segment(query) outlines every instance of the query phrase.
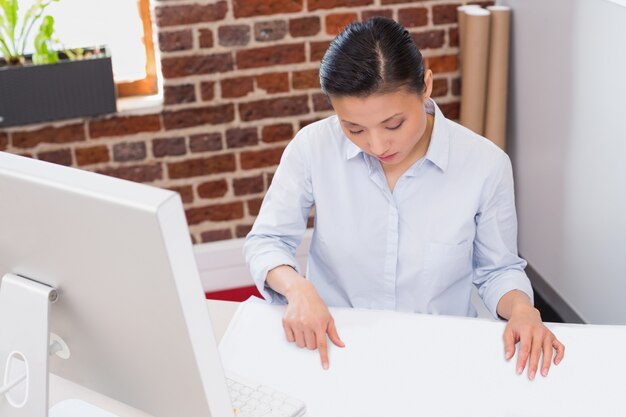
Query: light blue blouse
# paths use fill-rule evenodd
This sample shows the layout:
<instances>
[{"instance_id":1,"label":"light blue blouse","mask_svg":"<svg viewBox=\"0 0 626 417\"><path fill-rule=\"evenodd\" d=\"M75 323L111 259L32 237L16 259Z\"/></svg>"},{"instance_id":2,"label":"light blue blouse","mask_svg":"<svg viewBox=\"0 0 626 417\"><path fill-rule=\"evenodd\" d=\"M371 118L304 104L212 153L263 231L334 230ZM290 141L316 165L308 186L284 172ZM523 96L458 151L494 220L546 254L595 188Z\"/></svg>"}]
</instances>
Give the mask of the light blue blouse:
<instances>
[{"instance_id":1,"label":"light blue blouse","mask_svg":"<svg viewBox=\"0 0 626 417\"><path fill-rule=\"evenodd\" d=\"M452 315L477 316L471 301L471 285L475 285L490 312L497 318L496 307L501 297L510 290L519 289L533 299L531 285L524 271L526 264L517 254L517 224L511 163L507 155L490 141L445 118L433 100L427 102L427 111L435 116L430 146L425 157L411 166L396 183L393 192L389 190L380 162L362 151L343 134L336 115L304 127L287 146L253 227L246 239L244 254L254 280L261 293L269 302L284 303L285 298L265 285L267 271L281 264L291 265L301 273L294 256L305 230L310 209L315 204L315 223L308 260L306 275L328 306L365 308Z\"/></svg>"}]
</instances>

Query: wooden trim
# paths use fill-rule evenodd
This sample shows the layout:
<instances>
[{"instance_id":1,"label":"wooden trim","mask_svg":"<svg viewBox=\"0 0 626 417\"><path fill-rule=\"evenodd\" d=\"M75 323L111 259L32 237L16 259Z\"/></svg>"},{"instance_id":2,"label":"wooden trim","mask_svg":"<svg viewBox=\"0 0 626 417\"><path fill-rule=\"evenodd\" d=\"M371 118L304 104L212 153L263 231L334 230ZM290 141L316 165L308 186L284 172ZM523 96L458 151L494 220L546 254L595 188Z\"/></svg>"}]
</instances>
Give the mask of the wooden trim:
<instances>
[{"instance_id":1,"label":"wooden trim","mask_svg":"<svg viewBox=\"0 0 626 417\"><path fill-rule=\"evenodd\" d=\"M143 95L150 95L158 93L156 70L155 54L154 47L152 26L149 0L137 0L137 3L142 21L144 35L143 38L146 54L146 77L139 80L128 82L121 82L116 84L118 97L123 97Z\"/></svg>"}]
</instances>

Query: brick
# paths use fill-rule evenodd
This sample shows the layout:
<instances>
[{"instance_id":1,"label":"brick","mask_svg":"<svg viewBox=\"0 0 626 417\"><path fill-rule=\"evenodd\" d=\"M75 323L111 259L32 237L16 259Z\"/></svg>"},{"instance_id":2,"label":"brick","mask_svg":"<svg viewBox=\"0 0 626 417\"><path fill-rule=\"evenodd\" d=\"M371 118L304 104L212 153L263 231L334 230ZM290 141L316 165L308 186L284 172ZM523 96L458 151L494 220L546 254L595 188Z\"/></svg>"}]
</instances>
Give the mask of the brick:
<instances>
[{"instance_id":1,"label":"brick","mask_svg":"<svg viewBox=\"0 0 626 417\"><path fill-rule=\"evenodd\" d=\"M190 159L180 162L168 163L167 167L170 179L188 178L227 172L232 172L236 170L235 158L233 154L228 154L202 158Z\"/></svg>"},{"instance_id":2,"label":"brick","mask_svg":"<svg viewBox=\"0 0 626 417\"><path fill-rule=\"evenodd\" d=\"M452 85L452 94L455 96L460 96L461 94L461 79L459 78L454 78L451 83Z\"/></svg>"},{"instance_id":3,"label":"brick","mask_svg":"<svg viewBox=\"0 0 626 417\"><path fill-rule=\"evenodd\" d=\"M164 88L164 104L169 105L196 102L195 87L193 84L184 84L180 85L166 86Z\"/></svg>"},{"instance_id":4,"label":"brick","mask_svg":"<svg viewBox=\"0 0 626 417\"><path fill-rule=\"evenodd\" d=\"M232 202L234 203L218 204L188 209L186 211L187 220L189 225L198 224L207 221L211 221L215 222L224 221L235 220L243 218L243 202Z\"/></svg>"},{"instance_id":5,"label":"brick","mask_svg":"<svg viewBox=\"0 0 626 417\"><path fill-rule=\"evenodd\" d=\"M449 42L449 46L453 47L457 47L459 46L458 27L452 27L454 28L449 28L448 32Z\"/></svg>"},{"instance_id":6,"label":"brick","mask_svg":"<svg viewBox=\"0 0 626 417\"><path fill-rule=\"evenodd\" d=\"M440 48L440 47L444 46L445 40L445 30L430 30L426 31L412 34L412 37L418 49Z\"/></svg>"},{"instance_id":7,"label":"brick","mask_svg":"<svg viewBox=\"0 0 626 417\"><path fill-rule=\"evenodd\" d=\"M227 193L228 189L228 184L226 180L222 179L221 180L209 181L200 184L197 189L198 195L202 198L216 198L223 197Z\"/></svg>"},{"instance_id":8,"label":"brick","mask_svg":"<svg viewBox=\"0 0 626 417\"><path fill-rule=\"evenodd\" d=\"M218 230L214 230L206 231L201 233L201 239L203 243L232 239L232 231L229 229L220 229Z\"/></svg>"},{"instance_id":9,"label":"brick","mask_svg":"<svg viewBox=\"0 0 626 417\"><path fill-rule=\"evenodd\" d=\"M258 151L254 151L242 152L240 155L240 160L242 169L251 169L276 166L280 161L284 148L279 146L278 148L266 149Z\"/></svg>"},{"instance_id":10,"label":"brick","mask_svg":"<svg viewBox=\"0 0 626 417\"><path fill-rule=\"evenodd\" d=\"M326 95L322 93L315 93L317 94L313 94L312 99L313 97L313 103L314 111L326 111L333 110L333 108Z\"/></svg>"},{"instance_id":11,"label":"brick","mask_svg":"<svg viewBox=\"0 0 626 417\"><path fill-rule=\"evenodd\" d=\"M290 44L288 45L280 45L237 51L236 54L236 61L238 69L255 68L276 65L281 65L305 62L305 51L304 44Z\"/></svg>"},{"instance_id":12,"label":"brick","mask_svg":"<svg viewBox=\"0 0 626 417\"><path fill-rule=\"evenodd\" d=\"M250 93L254 90L254 77L239 77L235 78L224 79L220 82L222 95L222 98L235 98L242 97Z\"/></svg>"},{"instance_id":13,"label":"brick","mask_svg":"<svg viewBox=\"0 0 626 417\"><path fill-rule=\"evenodd\" d=\"M152 140L152 145L153 155L156 157L174 156L178 156L186 154L187 150L185 141L185 137L177 137L173 138L161 138Z\"/></svg>"},{"instance_id":14,"label":"brick","mask_svg":"<svg viewBox=\"0 0 626 417\"><path fill-rule=\"evenodd\" d=\"M84 125L80 123L56 127L46 127L35 130L27 131L17 131L12 133L12 146L19 148L30 148L42 143L51 143L56 144L77 142L86 140Z\"/></svg>"},{"instance_id":15,"label":"brick","mask_svg":"<svg viewBox=\"0 0 626 417\"><path fill-rule=\"evenodd\" d=\"M114 160L118 162L122 162L142 160L146 158L146 146L145 142L127 142L123 143L117 144L113 146L113 154Z\"/></svg>"},{"instance_id":16,"label":"brick","mask_svg":"<svg viewBox=\"0 0 626 417\"><path fill-rule=\"evenodd\" d=\"M307 228L313 228L315 223L315 217L309 217L307 220Z\"/></svg>"},{"instance_id":17,"label":"brick","mask_svg":"<svg viewBox=\"0 0 626 417\"><path fill-rule=\"evenodd\" d=\"M268 143L279 142L288 140L292 139L294 134L292 125L289 123L283 123L279 124L269 125L262 128L262 141Z\"/></svg>"},{"instance_id":18,"label":"brick","mask_svg":"<svg viewBox=\"0 0 626 417\"><path fill-rule=\"evenodd\" d=\"M231 53L222 53L220 54L205 55L183 56L179 57L163 58L161 62L162 66L162 73L165 78L170 78L185 77L195 75L219 73L230 71L234 69L234 61Z\"/></svg>"},{"instance_id":19,"label":"brick","mask_svg":"<svg viewBox=\"0 0 626 417\"><path fill-rule=\"evenodd\" d=\"M117 136L123 136L145 132L155 132L161 130L161 126L160 115L154 114L152 115L131 116L121 117L113 117L105 119L98 119L90 121L88 125L89 129L89 134L91 138L95 138Z\"/></svg>"},{"instance_id":20,"label":"brick","mask_svg":"<svg viewBox=\"0 0 626 417\"><path fill-rule=\"evenodd\" d=\"M155 163L155 164L127 166L116 168L107 168L97 171L98 173L131 181L144 183L159 180L163 178L162 167L160 163Z\"/></svg>"},{"instance_id":21,"label":"brick","mask_svg":"<svg viewBox=\"0 0 626 417\"><path fill-rule=\"evenodd\" d=\"M435 25L440 24L444 24L457 23L457 8L460 4L447 4L445 5L433 5L432 9L433 17L433 22Z\"/></svg>"},{"instance_id":22,"label":"brick","mask_svg":"<svg viewBox=\"0 0 626 417\"><path fill-rule=\"evenodd\" d=\"M294 89L303 89L320 88L319 69L310 69L312 70L295 71L292 75L292 83Z\"/></svg>"},{"instance_id":23,"label":"brick","mask_svg":"<svg viewBox=\"0 0 626 417\"><path fill-rule=\"evenodd\" d=\"M425 58L425 66L430 69L436 74L448 72L455 72L458 68L458 58L456 54L450 55L437 56Z\"/></svg>"},{"instance_id":24,"label":"brick","mask_svg":"<svg viewBox=\"0 0 626 417\"><path fill-rule=\"evenodd\" d=\"M172 191L177 192L180 196L183 203L192 203L194 199L192 186L180 186L176 187L169 187L168 189Z\"/></svg>"},{"instance_id":25,"label":"brick","mask_svg":"<svg viewBox=\"0 0 626 417\"><path fill-rule=\"evenodd\" d=\"M487 8L487 7L495 5L495 1L471 1L473 2L469 2L468 5L477 5L483 8Z\"/></svg>"},{"instance_id":26,"label":"brick","mask_svg":"<svg viewBox=\"0 0 626 417\"><path fill-rule=\"evenodd\" d=\"M422 2L426 0L381 0L381 5L398 4L409 3L413 3L422 1Z\"/></svg>"},{"instance_id":27,"label":"brick","mask_svg":"<svg viewBox=\"0 0 626 417\"><path fill-rule=\"evenodd\" d=\"M201 48L212 48L214 45L214 41L213 32L209 29L200 29L199 32L199 44Z\"/></svg>"},{"instance_id":28,"label":"brick","mask_svg":"<svg viewBox=\"0 0 626 417\"><path fill-rule=\"evenodd\" d=\"M424 26L428 24L428 9L421 7L420 8L416 8L400 9L398 12L398 23L399 23L406 28L410 28L415 27Z\"/></svg>"},{"instance_id":29,"label":"brick","mask_svg":"<svg viewBox=\"0 0 626 417\"><path fill-rule=\"evenodd\" d=\"M257 87L261 89L265 90L265 92L271 94L276 93L285 92L289 91L289 78L288 73L285 72L281 73L273 73L263 74L256 77Z\"/></svg>"},{"instance_id":30,"label":"brick","mask_svg":"<svg viewBox=\"0 0 626 417\"><path fill-rule=\"evenodd\" d=\"M224 19L228 8L226 1L219 1L212 4L195 4L167 6L158 6L155 11L157 26L161 28L171 26L186 25L204 22L212 22Z\"/></svg>"},{"instance_id":31,"label":"brick","mask_svg":"<svg viewBox=\"0 0 626 417\"><path fill-rule=\"evenodd\" d=\"M233 0L233 9L235 18L246 17L251 17L263 15L269 15L283 13L293 13L303 11L303 0Z\"/></svg>"},{"instance_id":32,"label":"brick","mask_svg":"<svg viewBox=\"0 0 626 417\"><path fill-rule=\"evenodd\" d=\"M258 144L258 136L256 126L251 128L247 128L241 129L240 128L232 129L227 130L226 135L226 143L228 148L239 148L249 146L253 146Z\"/></svg>"},{"instance_id":33,"label":"brick","mask_svg":"<svg viewBox=\"0 0 626 417\"><path fill-rule=\"evenodd\" d=\"M269 188L271 185L274 175L274 173L267 173L266 175L266 179L267 187Z\"/></svg>"},{"instance_id":34,"label":"brick","mask_svg":"<svg viewBox=\"0 0 626 417\"><path fill-rule=\"evenodd\" d=\"M8 135L5 133L0 132L0 151L3 151L7 149L8 143Z\"/></svg>"},{"instance_id":35,"label":"brick","mask_svg":"<svg viewBox=\"0 0 626 417\"><path fill-rule=\"evenodd\" d=\"M445 79L434 79L433 84L432 97L441 97L447 95L448 91L448 83L447 79L443 78Z\"/></svg>"},{"instance_id":36,"label":"brick","mask_svg":"<svg viewBox=\"0 0 626 417\"><path fill-rule=\"evenodd\" d=\"M234 194L237 196L251 194L255 194L260 193L264 191L264 182L263 175L253 176L254 177L239 178L233 179L233 184Z\"/></svg>"},{"instance_id":37,"label":"brick","mask_svg":"<svg viewBox=\"0 0 626 417\"><path fill-rule=\"evenodd\" d=\"M269 41L275 41L283 39L287 33L287 22L284 20L273 20L271 21L256 22L254 25L255 40L260 42Z\"/></svg>"},{"instance_id":38,"label":"brick","mask_svg":"<svg viewBox=\"0 0 626 417\"><path fill-rule=\"evenodd\" d=\"M225 104L225 105L201 107L191 109L187 109L175 111L168 111L163 113L163 117L165 129L170 130L208 124L220 124L229 122L234 119L234 108L233 104Z\"/></svg>"},{"instance_id":39,"label":"brick","mask_svg":"<svg viewBox=\"0 0 626 417\"><path fill-rule=\"evenodd\" d=\"M374 4L373 0L308 0L308 10L312 11L320 9L332 9L340 7L349 7L364 6Z\"/></svg>"},{"instance_id":40,"label":"brick","mask_svg":"<svg viewBox=\"0 0 626 417\"><path fill-rule=\"evenodd\" d=\"M381 17L392 18L393 16L393 11L389 9L381 9L377 10L365 10L361 12L361 17L362 21L366 21L374 17Z\"/></svg>"},{"instance_id":41,"label":"brick","mask_svg":"<svg viewBox=\"0 0 626 417\"><path fill-rule=\"evenodd\" d=\"M221 134L217 133L212 133L210 134L203 134L191 136L189 140L189 145L190 151L194 153L201 152L205 152L221 150L223 148Z\"/></svg>"},{"instance_id":42,"label":"brick","mask_svg":"<svg viewBox=\"0 0 626 417\"><path fill-rule=\"evenodd\" d=\"M209 82L202 82L201 85L201 96L203 101L210 101L214 99L215 95L215 82L211 81Z\"/></svg>"},{"instance_id":43,"label":"brick","mask_svg":"<svg viewBox=\"0 0 626 417\"><path fill-rule=\"evenodd\" d=\"M193 45L192 30L180 30L178 31L173 31L167 32L163 31L159 32L159 47L161 51L168 52L178 51L185 50L193 49Z\"/></svg>"},{"instance_id":44,"label":"brick","mask_svg":"<svg viewBox=\"0 0 626 417\"><path fill-rule=\"evenodd\" d=\"M326 30L327 34L332 35L336 35L340 33L347 25L359 19L356 13L338 13L336 14L331 14L326 16Z\"/></svg>"},{"instance_id":45,"label":"brick","mask_svg":"<svg viewBox=\"0 0 626 417\"><path fill-rule=\"evenodd\" d=\"M309 113L308 100L308 96L295 96L293 97L284 97L272 99L261 100L239 104L239 113L242 121L248 121L257 120L265 118L272 118Z\"/></svg>"},{"instance_id":46,"label":"brick","mask_svg":"<svg viewBox=\"0 0 626 417\"><path fill-rule=\"evenodd\" d=\"M313 62L321 61L327 50L330 44L330 41L322 41L320 42L311 42L310 47L310 61Z\"/></svg>"},{"instance_id":47,"label":"brick","mask_svg":"<svg viewBox=\"0 0 626 417\"><path fill-rule=\"evenodd\" d=\"M108 147L103 145L75 149L75 156L77 165L80 166L90 165L100 163L105 163L110 161L110 155Z\"/></svg>"},{"instance_id":48,"label":"brick","mask_svg":"<svg viewBox=\"0 0 626 417\"><path fill-rule=\"evenodd\" d=\"M255 216L259 214L261 205L262 205L263 199L264 198L257 198L249 200L245 203L247 204L248 212L250 215Z\"/></svg>"},{"instance_id":49,"label":"brick","mask_svg":"<svg viewBox=\"0 0 626 417\"><path fill-rule=\"evenodd\" d=\"M37 158L43 161L66 166L72 166L72 154L70 149L62 149L60 150L41 152L37 153Z\"/></svg>"},{"instance_id":50,"label":"brick","mask_svg":"<svg viewBox=\"0 0 626 417\"><path fill-rule=\"evenodd\" d=\"M460 113L460 104L459 102L456 102L452 103L438 104L442 112L446 117L447 118L453 120L458 120Z\"/></svg>"},{"instance_id":51,"label":"brick","mask_svg":"<svg viewBox=\"0 0 626 417\"><path fill-rule=\"evenodd\" d=\"M292 37L300 37L313 36L319 33L321 29L321 22L320 18L316 16L309 17L297 18L289 20L289 32Z\"/></svg>"},{"instance_id":52,"label":"brick","mask_svg":"<svg viewBox=\"0 0 626 417\"><path fill-rule=\"evenodd\" d=\"M222 26L218 28L218 41L221 46L225 46L229 47L234 46L243 46L247 45L250 41L251 37L251 33L250 26L246 25L228 25L226 26Z\"/></svg>"},{"instance_id":53,"label":"brick","mask_svg":"<svg viewBox=\"0 0 626 417\"><path fill-rule=\"evenodd\" d=\"M235 229L235 234L237 238L243 238L247 236L251 229L252 229L253 225L237 225Z\"/></svg>"},{"instance_id":54,"label":"brick","mask_svg":"<svg viewBox=\"0 0 626 417\"><path fill-rule=\"evenodd\" d=\"M301 120L300 119L299 125L299 129L301 129L308 125L317 121L318 121L322 119L318 117L316 118Z\"/></svg>"}]
</instances>

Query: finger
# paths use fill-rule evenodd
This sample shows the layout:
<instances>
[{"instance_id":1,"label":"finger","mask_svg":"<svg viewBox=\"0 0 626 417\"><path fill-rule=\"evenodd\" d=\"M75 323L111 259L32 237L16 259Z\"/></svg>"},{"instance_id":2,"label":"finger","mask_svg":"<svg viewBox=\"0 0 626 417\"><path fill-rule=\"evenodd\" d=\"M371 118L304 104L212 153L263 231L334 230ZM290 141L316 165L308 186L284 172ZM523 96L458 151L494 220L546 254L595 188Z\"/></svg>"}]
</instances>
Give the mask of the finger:
<instances>
[{"instance_id":1,"label":"finger","mask_svg":"<svg viewBox=\"0 0 626 417\"><path fill-rule=\"evenodd\" d=\"M290 326L289 326L285 320L282 321L284 332L288 341L292 343L295 342L295 336L293 331Z\"/></svg>"},{"instance_id":2,"label":"finger","mask_svg":"<svg viewBox=\"0 0 626 417\"><path fill-rule=\"evenodd\" d=\"M543 354L541 372L542 376L545 377L547 376L551 365L551 360L554 352L553 347L554 334L549 334L549 338L547 336L543 343Z\"/></svg>"},{"instance_id":3,"label":"finger","mask_svg":"<svg viewBox=\"0 0 626 417\"><path fill-rule=\"evenodd\" d=\"M564 345L559 341L555 338L552 343L552 345L557 351L557 353L554 359L554 364L557 365L561 362L564 356L565 350L565 345Z\"/></svg>"},{"instance_id":4,"label":"finger","mask_svg":"<svg viewBox=\"0 0 626 417\"><path fill-rule=\"evenodd\" d=\"M505 352L505 358L508 362L514 355L515 351L515 345L516 343L514 334L511 329L507 328L504 333L503 337Z\"/></svg>"},{"instance_id":5,"label":"finger","mask_svg":"<svg viewBox=\"0 0 626 417\"><path fill-rule=\"evenodd\" d=\"M304 331L306 347L310 350L315 350L317 347L317 342L315 334L312 330L309 329Z\"/></svg>"},{"instance_id":6,"label":"finger","mask_svg":"<svg viewBox=\"0 0 626 417\"><path fill-rule=\"evenodd\" d=\"M298 347L303 348L306 346L305 337L304 333L302 331L295 329L294 328L294 332L296 344Z\"/></svg>"},{"instance_id":7,"label":"finger","mask_svg":"<svg viewBox=\"0 0 626 417\"><path fill-rule=\"evenodd\" d=\"M332 320L330 321L327 329L328 335L333 344L334 344L339 347L345 347L344 343L340 338L337 332L335 325L334 320L330 319Z\"/></svg>"},{"instance_id":8,"label":"finger","mask_svg":"<svg viewBox=\"0 0 626 417\"><path fill-rule=\"evenodd\" d=\"M520 337L520 346L518 355L518 359L516 369L517 374L521 374L525 367L529 357L531 349L531 338L530 333Z\"/></svg>"},{"instance_id":9,"label":"finger","mask_svg":"<svg viewBox=\"0 0 626 417\"><path fill-rule=\"evenodd\" d=\"M537 371L542 349L543 341L545 337L545 332L541 331L536 331L533 335L531 352L528 367L528 376L530 380L534 379Z\"/></svg>"},{"instance_id":10,"label":"finger","mask_svg":"<svg viewBox=\"0 0 626 417\"><path fill-rule=\"evenodd\" d=\"M324 332L322 335L318 336L317 342L319 349L320 357L323 369L328 369L329 367L328 351L326 338L326 334Z\"/></svg>"}]
</instances>

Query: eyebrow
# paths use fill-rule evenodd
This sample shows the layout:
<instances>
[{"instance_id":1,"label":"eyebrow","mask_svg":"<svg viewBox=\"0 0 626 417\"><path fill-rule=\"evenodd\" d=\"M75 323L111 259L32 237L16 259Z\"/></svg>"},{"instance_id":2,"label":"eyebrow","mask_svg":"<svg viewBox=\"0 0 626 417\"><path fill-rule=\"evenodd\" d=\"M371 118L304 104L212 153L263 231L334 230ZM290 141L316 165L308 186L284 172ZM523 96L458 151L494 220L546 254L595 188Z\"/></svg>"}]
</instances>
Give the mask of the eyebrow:
<instances>
[{"instance_id":1,"label":"eyebrow","mask_svg":"<svg viewBox=\"0 0 626 417\"><path fill-rule=\"evenodd\" d=\"M402 115L402 113L397 113L389 117L381 122L379 123L381 124L385 123L397 116ZM346 120L342 119L342 122L349 124L353 126L362 126L356 123Z\"/></svg>"}]
</instances>

